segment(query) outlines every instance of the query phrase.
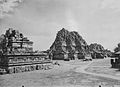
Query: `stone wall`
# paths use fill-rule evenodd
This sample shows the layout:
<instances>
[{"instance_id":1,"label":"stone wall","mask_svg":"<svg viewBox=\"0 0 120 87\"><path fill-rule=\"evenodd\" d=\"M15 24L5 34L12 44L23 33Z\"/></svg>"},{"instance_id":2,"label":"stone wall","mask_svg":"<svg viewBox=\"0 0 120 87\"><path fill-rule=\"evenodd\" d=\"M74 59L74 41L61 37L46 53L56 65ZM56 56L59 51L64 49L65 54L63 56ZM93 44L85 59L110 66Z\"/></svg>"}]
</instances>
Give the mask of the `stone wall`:
<instances>
[{"instance_id":1,"label":"stone wall","mask_svg":"<svg viewBox=\"0 0 120 87\"><path fill-rule=\"evenodd\" d=\"M16 66L12 67L10 67L7 69L7 73L11 74L14 73L18 73L31 71L38 70L45 70L52 69L53 65L51 63L48 63L44 64L36 64L32 65L18 66L14 67Z\"/></svg>"}]
</instances>

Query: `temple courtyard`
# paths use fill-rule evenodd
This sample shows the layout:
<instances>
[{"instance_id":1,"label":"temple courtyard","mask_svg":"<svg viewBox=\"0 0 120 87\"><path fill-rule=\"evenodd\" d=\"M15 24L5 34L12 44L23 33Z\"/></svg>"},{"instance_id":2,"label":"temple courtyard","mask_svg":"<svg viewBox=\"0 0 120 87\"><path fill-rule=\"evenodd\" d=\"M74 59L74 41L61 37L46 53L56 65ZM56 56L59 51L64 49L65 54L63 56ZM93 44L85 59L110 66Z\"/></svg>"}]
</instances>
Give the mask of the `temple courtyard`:
<instances>
[{"instance_id":1,"label":"temple courtyard","mask_svg":"<svg viewBox=\"0 0 120 87\"><path fill-rule=\"evenodd\" d=\"M120 87L120 71L117 69L115 69L111 68L110 62L110 58L105 58L107 59L95 59L92 61L73 60L71 61L56 61L61 65L55 65L54 64L53 69L47 70L39 70L28 72L19 73L13 74L0 75L0 87L35 87L99 87L101 84L101 87ZM54 61L52 62L57 62L55 61Z\"/></svg>"}]
</instances>

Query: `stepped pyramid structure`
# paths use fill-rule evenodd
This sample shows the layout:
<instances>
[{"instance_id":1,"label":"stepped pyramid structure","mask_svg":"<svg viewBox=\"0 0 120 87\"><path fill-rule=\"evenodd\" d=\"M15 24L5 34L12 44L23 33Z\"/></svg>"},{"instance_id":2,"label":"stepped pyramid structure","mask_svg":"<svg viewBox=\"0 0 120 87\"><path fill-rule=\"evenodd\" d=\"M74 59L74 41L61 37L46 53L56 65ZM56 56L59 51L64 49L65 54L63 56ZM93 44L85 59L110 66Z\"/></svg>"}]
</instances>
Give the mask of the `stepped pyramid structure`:
<instances>
[{"instance_id":1,"label":"stepped pyramid structure","mask_svg":"<svg viewBox=\"0 0 120 87\"><path fill-rule=\"evenodd\" d=\"M82 59L86 56L85 55L89 54L89 48L86 42L82 37L82 36L79 35L78 32L74 31L69 32L71 31L69 31L64 28L59 31L58 32L56 38L54 42L50 48L50 52L54 60L55 59L61 59L59 60L68 59L74 59L79 58L77 59Z\"/></svg>"}]
</instances>

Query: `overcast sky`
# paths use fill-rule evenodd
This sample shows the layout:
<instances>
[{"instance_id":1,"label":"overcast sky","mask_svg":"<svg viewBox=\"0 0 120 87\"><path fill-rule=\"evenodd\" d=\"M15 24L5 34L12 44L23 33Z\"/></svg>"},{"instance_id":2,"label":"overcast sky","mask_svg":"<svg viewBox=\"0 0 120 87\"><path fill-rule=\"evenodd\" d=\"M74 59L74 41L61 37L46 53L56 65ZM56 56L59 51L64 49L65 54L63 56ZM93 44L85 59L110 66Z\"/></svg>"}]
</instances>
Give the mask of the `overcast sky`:
<instances>
[{"instance_id":1,"label":"overcast sky","mask_svg":"<svg viewBox=\"0 0 120 87\"><path fill-rule=\"evenodd\" d=\"M111 49L111 50L115 48L120 41L120 0L8 0L7 4L1 3L2 0L0 0L0 10L0 34L4 33L7 28L9 27L13 27L13 28L18 30L28 37L33 41L34 41L34 49L43 50L44 50L48 49L53 42L55 38L57 31L64 27L65 28L69 30L73 30L78 31L81 36L85 39L88 44L93 43L97 43L101 44L106 48Z\"/></svg>"}]
</instances>

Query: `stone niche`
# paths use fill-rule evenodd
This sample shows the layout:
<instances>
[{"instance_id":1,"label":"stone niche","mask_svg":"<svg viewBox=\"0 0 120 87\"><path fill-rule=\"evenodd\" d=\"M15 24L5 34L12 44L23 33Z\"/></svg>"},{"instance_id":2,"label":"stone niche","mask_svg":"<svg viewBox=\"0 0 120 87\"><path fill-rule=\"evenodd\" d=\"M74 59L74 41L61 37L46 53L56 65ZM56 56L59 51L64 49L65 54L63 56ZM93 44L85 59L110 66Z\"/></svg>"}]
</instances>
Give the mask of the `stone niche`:
<instances>
[{"instance_id":1,"label":"stone niche","mask_svg":"<svg viewBox=\"0 0 120 87\"><path fill-rule=\"evenodd\" d=\"M53 56L53 60L63 60L68 58L68 54L66 53L54 53Z\"/></svg>"}]
</instances>

